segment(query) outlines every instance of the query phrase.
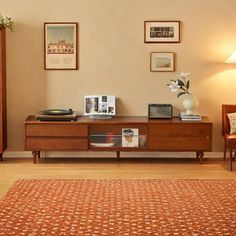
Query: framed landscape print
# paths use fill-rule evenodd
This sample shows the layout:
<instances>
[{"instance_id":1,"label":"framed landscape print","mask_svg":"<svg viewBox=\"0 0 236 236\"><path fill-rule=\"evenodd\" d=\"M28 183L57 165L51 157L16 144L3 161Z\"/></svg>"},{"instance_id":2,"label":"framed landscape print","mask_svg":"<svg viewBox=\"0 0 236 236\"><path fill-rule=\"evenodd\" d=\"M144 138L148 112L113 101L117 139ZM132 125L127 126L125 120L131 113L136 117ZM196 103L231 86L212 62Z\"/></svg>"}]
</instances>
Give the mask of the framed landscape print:
<instances>
[{"instance_id":1,"label":"framed landscape print","mask_svg":"<svg viewBox=\"0 0 236 236\"><path fill-rule=\"evenodd\" d=\"M144 39L145 43L179 43L180 41L180 21L145 21L144 24Z\"/></svg>"},{"instance_id":2,"label":"framed landscape print","mask_svg":"<svg viewBox=\"0 0 236 236\"><path fill-rule=\"evenodd\" d=\"M78 70L78 23L72 22L53 22L51 23L44 23L44 70Z\"/></svg>"},{"instance_id":3,"label":"framed landscape print","mask_svg":"<svg viewBox=\"0 0 236 236\"><path fill-rule=\"evenodd\" d=\"M150 57L150 68L151 72L171 72L175 70L175 54L172 52L151 52Z\"/></svg>"}]
</instances>

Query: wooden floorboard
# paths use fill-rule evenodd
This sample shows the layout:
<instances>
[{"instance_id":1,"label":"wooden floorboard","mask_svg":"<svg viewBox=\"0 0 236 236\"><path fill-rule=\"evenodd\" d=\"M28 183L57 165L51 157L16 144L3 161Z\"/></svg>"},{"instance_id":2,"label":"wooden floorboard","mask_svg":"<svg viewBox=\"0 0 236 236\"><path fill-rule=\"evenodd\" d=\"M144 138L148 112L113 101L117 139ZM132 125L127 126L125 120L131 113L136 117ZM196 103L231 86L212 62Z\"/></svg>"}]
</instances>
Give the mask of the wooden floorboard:
<instances>
[{"instance_id":1,"label":"wooden floorboard","mask_svg":"<svg viewBox=\"0 0 236 236\"><path fill-rule=\"evenodd\" d=\"M234 161L233 172L229 171L229 161L228 159L224 161L218 158L210 158L204 160L203 164L200 164L196 159L182 158L175 159L167 158L163 159L159 158L153 159L143 158L133 159L135 158L117 160L113 158L86 159L78 158L48 158L42 159L40 163L33 164L31 159L26 159L20 158L16 159L12 158L6 158L4 161L0 163L0 196L4 195L14 181L18 179L236 179L236 161Z\"/></svg>"}]
</instances>

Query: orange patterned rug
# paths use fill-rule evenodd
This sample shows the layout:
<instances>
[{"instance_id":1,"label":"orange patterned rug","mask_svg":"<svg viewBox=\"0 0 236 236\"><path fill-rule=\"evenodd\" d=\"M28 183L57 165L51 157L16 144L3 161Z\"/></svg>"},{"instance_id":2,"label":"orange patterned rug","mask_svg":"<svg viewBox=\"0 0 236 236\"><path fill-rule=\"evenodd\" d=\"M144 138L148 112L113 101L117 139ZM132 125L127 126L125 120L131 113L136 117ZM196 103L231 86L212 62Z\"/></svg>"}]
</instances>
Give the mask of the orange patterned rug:
<instances>
[{"instance_id":1,"label":"orange patterned rug","mask_svg":"<svg viewBox=\"0 0 236 236\"><path fill-rule=\"evenodd\" d=\"M9 236L7 235L34 236L42 235L49 236L73 235L90 236L113 236L152 235L165 236L177 235L181 236L220 235L236 236L236 180L18 180L0 201L0 235Z\"/></svg>"}]
</instances>

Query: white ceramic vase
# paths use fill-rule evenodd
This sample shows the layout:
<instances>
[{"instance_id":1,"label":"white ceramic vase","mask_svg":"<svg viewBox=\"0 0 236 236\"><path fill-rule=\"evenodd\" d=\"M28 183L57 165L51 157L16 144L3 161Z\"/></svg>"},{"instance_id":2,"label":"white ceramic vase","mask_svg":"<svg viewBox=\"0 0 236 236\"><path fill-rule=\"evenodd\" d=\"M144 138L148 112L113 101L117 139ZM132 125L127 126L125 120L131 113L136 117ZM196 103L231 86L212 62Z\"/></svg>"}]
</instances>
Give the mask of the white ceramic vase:
<instances>
[{"instance_id":1,"label":"white ceramic vase","mask_svg":"<svg viewBox=\"0 0 236 236\"><path fill-rule=\"evenodd\" d=\"M184 96L183 105L184 109L185 107L185 112L188 114L194 114L192 113L196 112L197 107L198 109L199 102L197 98L192 94L185 94Z\"/></svg>"}]
</instances>

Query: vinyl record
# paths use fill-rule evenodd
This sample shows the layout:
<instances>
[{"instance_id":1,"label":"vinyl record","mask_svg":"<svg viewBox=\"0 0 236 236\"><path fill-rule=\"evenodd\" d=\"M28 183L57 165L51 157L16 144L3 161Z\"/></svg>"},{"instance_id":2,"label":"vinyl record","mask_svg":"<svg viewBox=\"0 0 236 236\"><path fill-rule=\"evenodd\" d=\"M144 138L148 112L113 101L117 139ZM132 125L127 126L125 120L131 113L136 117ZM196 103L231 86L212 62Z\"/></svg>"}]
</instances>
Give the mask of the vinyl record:
<instances>
[{"instance_id":1,"label":"vinyl record","mask_svg":"<svg viewBox=\"0 0 236 236\"><path fill-rule=\"evenodd\" d=\"M68 115L72 113L72 110L70 109L67 110L63 109L47 109L49 110L44 110L43 109L42 114L47 115Z\"/></svg>"}]
</instances>

